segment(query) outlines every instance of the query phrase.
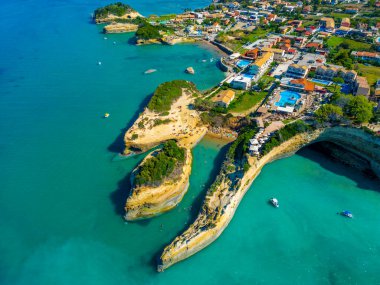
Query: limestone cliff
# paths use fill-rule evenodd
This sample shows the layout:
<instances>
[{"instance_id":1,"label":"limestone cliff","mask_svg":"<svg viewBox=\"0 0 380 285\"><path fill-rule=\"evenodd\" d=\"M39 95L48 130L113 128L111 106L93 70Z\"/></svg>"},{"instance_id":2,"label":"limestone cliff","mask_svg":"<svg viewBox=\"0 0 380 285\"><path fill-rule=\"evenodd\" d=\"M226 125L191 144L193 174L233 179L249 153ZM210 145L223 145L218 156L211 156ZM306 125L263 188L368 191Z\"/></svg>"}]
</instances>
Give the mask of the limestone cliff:
<instances>
[{"instance_id":1,"label":"limestone cliff","mask_svg":"<svg viewBox=\"0 0 380 285\"><path fill-rule=\"evenodd\" d=\"M143 111L133 125L129 128L124 137L125 146L126 146L124 153L127 154L131 148L146 151L156 146L165 141L173 139L177 141L180 146L190 149L204 136L207 130L207 127L202 125L199 114L196 110L192 110L190 106L194 99L191 92L183 90L182 96L172 104L170 111L164 114L160 114L152 111L147 108Z\"/></svg>"},{"instance_id":2,"label":"limestone cliff","mask_svg":"<svg viewBox=\"0 0 380 285\"><path fill-rule=\"evenodd\" d=\"M100 24L105 23L109 23L114 22L118 20L128 20L135 19L138 17L143 17L141 14L135 11L131 11L127 13L126 13L123 15L119 16L111 14L106 15L108 16L103 17L99 17L94 19L95 23Z\"/></svg>"},{"instance_id":3,"label":"limestone cliff","mask_svg":"<svg viewBox=\"0 0 380 285\"><path fill-rule=\"evenodd\" d=\"M136 41L136 45L143 45L158 44L162 44L162 40L160 39L137 39Z\"/></svg>"},{"instance_id":4,"label":"limestone cliff","mask_svg":"<svg viewBox=\"0 0 380 285\"><path fill-rule=\"evenodd\" d=\"M172 178L167 178L159 186L142 186L134 185L134 176L139 167L136 168L132 174L131 182L133 186L132 194L128 197L125 208L126 213L124 218L129 221L132 220L149 218L168 211L176 206L180 202L187 191L189 184L189 178L191 171L192 154L190 150L186 150L184 163L181 165L179 170L180 174ZM142 165L151 155L150 153L140 165Z\"/></svg>"},{"instance_id":5,"label":"limestone cliff","mask_svg":"<svg viewBox=\"0 0 380 285\"><path fill-rule=\"evenodd\" d=\"M320 130L309 133L300 134L294 137L273 149L266 155L259 159L250 157L249 161L251 168L240 178L236 179L239 173L229 173L226 169L219 175L207 194L204 203L196 220L186 231L174 239L164 250L161 256L157 271L162 271L174 264L198 252L217 239L230 222L241 200L248 189L261 170L267 163L280 158L291 155L305 146L317 142L328 141L336 144L356 154L369 162L373 169L372 169L380 178L380 138L370 135L359 129L338 127L330 129Z\"/></svg>"},{"instance_id":6,"label":"limestone cliff","mask_svg":"<svg viewBox=\"0 0 380 285\"><path fill-rule=\"evenodd\" d=\"M192 93L187 90L183 90L181 97L172 104L170 111L164 114L160 114L152 111L147 108L143 111L133 125L126 133L124 139L126 148L124 153L128 154L130 149L146 151L169 140L175 140L179 146L186 149L185 161L182 167L181 174L175 181L171 180L166 180L160 185L156 187L148 186L138 187L134 186L132 192L128 198L125 207L126 212L125 219L130 220L148 218L170 210L174 207L181 201L189 186L189 178L191 171L192 156L191 150L201 139L206 134L207 128L201 124L199 113L189 107L193 100Z\"/></svg>"},{"instance_id":7,"label":"limestone cliff","mask_svg":"<svg viewBox=\"0 0 380 285\"><path fill-rule=\"evenodd\" d=\"M120 33L133 32L137 31L138 27L139 26L135 24L123 23L113 23L104 27L103 31L105 32L103 33Z\"/></svg>"}]
</instances>

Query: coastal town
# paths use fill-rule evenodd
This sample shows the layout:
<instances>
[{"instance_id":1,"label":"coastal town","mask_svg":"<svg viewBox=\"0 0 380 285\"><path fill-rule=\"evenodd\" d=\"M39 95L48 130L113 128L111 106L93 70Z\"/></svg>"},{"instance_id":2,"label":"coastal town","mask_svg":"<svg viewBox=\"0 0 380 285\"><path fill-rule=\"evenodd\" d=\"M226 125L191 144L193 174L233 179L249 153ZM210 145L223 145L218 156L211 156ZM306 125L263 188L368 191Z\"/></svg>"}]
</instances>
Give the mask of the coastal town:
<instances>
[{"instance_id":1,"label":"coastal town","mask_svg":"<svg viewBox=\"0 0 380 285\"><path fill-rule=\"evenodd\" d=\"M343 1L338 3L334 1L315 2L309 1L277 1L245 1L235 2L215 1L206 8L192 10L188 9L183 13L157 16L151 15L144 18L134 10L118 17L109 12L103 19L96 20L100 23L108 23L104 28L105 33L113 33L136 31L136 43L141 44L161 43L168 44L197 41L210 43L224 52L218 63L218 67L226 73L226 77L215 89L205 93L205 98L214 104L216 110L236 116L254 115L260 127L268 126L274 122L275 129L298 118L311 115L334 94L363 96L374 105L375 110L380 110L380 32L380 15L378 15L380 3ZM192 75L196 71L190 66L186 71Z\"/></svg>"},{"instance_id":2,"label":"coastal town","mask_svg":"<svg viewBox=\"0 0 380 285\"><path fill-rule=\"evenodd\" d=\"M261 170L267 163L294 153L307 145L316 144L346 164L375 177L380 177L380 67L380 27L379 2L344 1L340 2L300 1L250 1L228 2L216 1L203 9L187 10L180 14L144 17L127 5L118 3L95 10L94 21L103 25L104 33L135 32L135 44L174 44L190 42L199 42L214 46L223 53L216 65L227 75L221 82L209 90L199 91L191 81L176 80L158 85L147 106L124 136L125 149L123 154L126 158L164 144L162 149L152 151L136 168L131 181L134 189L125 203L127 221L149 218L172 209L179 203L187 191L192 159L191 150L205 134L227 140L230 144L226 157L214 182L208 190L197 218L184 232L176 237L162 252L157 269L161 271L199 251L214 241L223 231L231 220L242 198ZM189 66L185 71L191 76L198 71Z\"/></svg>"}]
</instances>

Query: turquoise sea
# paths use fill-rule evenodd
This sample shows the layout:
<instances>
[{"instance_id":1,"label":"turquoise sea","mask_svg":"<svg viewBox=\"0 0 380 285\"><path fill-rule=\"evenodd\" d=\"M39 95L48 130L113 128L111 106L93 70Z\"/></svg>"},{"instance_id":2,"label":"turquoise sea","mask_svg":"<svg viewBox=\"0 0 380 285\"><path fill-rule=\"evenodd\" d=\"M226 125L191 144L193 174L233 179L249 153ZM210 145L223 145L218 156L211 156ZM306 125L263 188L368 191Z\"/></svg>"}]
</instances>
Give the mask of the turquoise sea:
<instances>
[{"instance_id":1,"label":"turquoise sea","mask_svg":"<svg viewBox=\"0 0 380 285\"><path fill-rule=\"evenodd\" d=\"M187 226L195 217L207 188L218 171L226 149L220 142L203 140L194 150L193 172L189 191L179 206L171 212L147 221L127 224L122 219L123 205L129 190L129 173L142 159L143 155L119 161L113 159L122 149L121 135L137 116L159 83L178 78L193 80L201 90L209 88L221 80L224 75L214 66L219 54L211 48L199 45L153 46L136 47L129 43L132 35L111 35L105 40L100 27L92 24L89 18L91 11L109 1L71 0L15 0L0 2L0 29L2 38L0 50L0 284L40 285L51 284L302 284L380 284L380 184L311 150L304 150L294 156L266 166L245 197L229 227L216 242L200 253L160 274L155 272L155 258L162 248ZM204 7L209 1L142 0L129 3L146 15L179 12L186 8ZM267 198L277 196L282 204L278 210L267 205ZM353 211L355 219L349 220L335 214L345 208ZM187 66L194 66L196 73L193 77L183 72ZM144 75L144 70L157 69L156 73ZM100 118L106 111L112 115L106 120Z\"/></svg>"}]
</instances>

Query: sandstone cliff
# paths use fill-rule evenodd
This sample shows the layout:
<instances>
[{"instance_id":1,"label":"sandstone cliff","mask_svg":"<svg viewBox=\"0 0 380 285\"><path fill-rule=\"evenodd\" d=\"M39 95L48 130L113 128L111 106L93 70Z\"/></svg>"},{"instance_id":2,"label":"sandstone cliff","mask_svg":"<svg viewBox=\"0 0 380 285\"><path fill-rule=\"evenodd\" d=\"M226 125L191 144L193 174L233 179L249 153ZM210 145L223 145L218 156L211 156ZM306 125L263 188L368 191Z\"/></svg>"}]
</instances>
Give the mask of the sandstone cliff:
<instances>
[{"instance_id":1,"label":"sandstone cliff","mask_svg":"<svg viewBox=\"0 0 380 285\"><path fill-rule=\"evenodd\" d=\"M123 23L113 23L104 27L104 33L120 33L133 32L137 31L138 27L139 26L135 24Z\"/></svg>"},{"instance_id":2,"label":"sandstone cliff","mask_svg":"<svg viewBox=\"0 0 380 285\"><path fill-rule=\"evenodd\" d=\"M147 108L143 111L130 129L126 133L124 139L126 147L124 153L128 154L131 148L146 151L168 140L175 140L179 146L186 148L186 158L180 176L175 181L171 180L167 180L161 185L157 187L135 187L126 202L125 208L126 212L125 219L132 220L146 218L154 216L169 210L176 206L182 199L188 188L191 169L192 157L191 150L202 138L206 134L207 128L202 125L198 112L188 107L194 100L191 92L183 89L182 96L172 104L170 111L165 114L160 114L152 111Z\"/></svg>"},{"instance_id":3,"label":"sandstone cliff","mask_svg":"<svg viewBox=\"0 0 380 285\"><path fill-rule=\"evenodd\" d=\"M106 17L96 18L95 21L97 24L108 23L113 22L119 20L129 20L134 19L138 17L143 17L141 14L135 11L130 11L130 12L125 14L121 16L117 16L112 14L108 14Z\"/></svg>"},{"instance_id":4,"label":"sandstone cliff","mask_svg":"<svg viewBox=\"0 0 380 285\"><path fill-rule=\"evenodd\" d=\"M309 133L300 134L283 143L283 144L273 149L266 155L259 159L250 157L249 162L251 167L241 178L236 180L237 174L225 172L218 176L214 184L207 193L204 203L196 220L186 231L172 241L164 250L161 256L157 271L162 271L174 264L198 252L217 239L230 222L241 200L248 189L261 170L267 163L280 158L291 155L305 146L317 142L328 141L336 144L356 154L369 162L373 169L372 169L380 178L380 138L370 135L359 129L337 127L332 129L319 130Z\"/></svg>"},{"instance_id":5,"label":"sandstone cliff","mask_svg":"<svg viewBox=\"0 0 380 285\"><path fill-rule=\"evenodd\" d=\"M192 156L190 150L186 150L185 155L185 161L179 170L180 174L174 178L165 179L159 186L140 186L134 185L134 175L137 170L137 167L132 174L131 182L133 186L133 190L127 200L125 208L126 213L124 218L129 221L132 220L149 218L168 211L176 206L180 202L187 191L189 184L189 178L191 171ZM144 163L150 156L149 154L140 165Z\"/></svg>"}]
</instances>

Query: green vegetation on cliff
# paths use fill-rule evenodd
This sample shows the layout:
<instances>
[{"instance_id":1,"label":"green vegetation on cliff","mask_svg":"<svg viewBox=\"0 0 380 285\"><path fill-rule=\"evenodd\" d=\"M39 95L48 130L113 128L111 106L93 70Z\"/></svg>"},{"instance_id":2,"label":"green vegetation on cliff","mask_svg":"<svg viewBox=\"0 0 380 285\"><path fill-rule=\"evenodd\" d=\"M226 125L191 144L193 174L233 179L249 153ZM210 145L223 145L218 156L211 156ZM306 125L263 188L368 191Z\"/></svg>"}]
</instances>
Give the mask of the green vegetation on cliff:
<instances>
[{"instance_id":1,"label":"green vegetation on cliff","mask_svg":"<svg viewBox=\"0 0 380 285\"><path fill-rule=\"evenodd\" d=\"M169 111L173 102L179 98L182 94L182 89L194 90L196 86L192 83L184 80L173 80L175 81L166 82L159 85L155 91L149 103L148 104L148 108L153 111L158 112L162 112Z\"/></svg>"},{"instance_id":2,"label":"green vegetation on cliff","mask_svg":"<svg viewBox=\"0 0 380 285\"><path fill-rule=\"evenodd\" d=\"M327 104L322 106L316 113L317 119L320 122L338 122L343 119L357 123L364 123L370 121L374 116L374 107L373 103L368 100L368 98L362 95L357 96L335 93L332 97L331 104Z\"/></svg>"},{"instance_id":3,"label":"green vegetation on cliff","mask_svg":"<svg viewBox=\"0 0 380 285\"><path fill-rule=\"evenodd\" d=\"M101 8L96 9L94 13L94 18L96 19L100 19L108 17L111 14L119 17L131 12L134 11L130 5L124 4L120 2L116 2L118 3L111 4Z\"/></svg>"},{"instance_id":4,"label":"green vegetation on cliff","mask_svg":"<svg viewBox=\"0 0 380 285\"><path fill-rule=\"evenodd\" d=\"M178 146L175 141L172 140L165 143L162 149L158 151L156 155L149 158L139 167L138 172L135 178L136 185L158 185L167 177L172 174L177 165L179 165L184 162L185 158L185 149Z\"/></svg>"},{"instance_id":5,"label":"green vegetation on cliff","mask_svg":"<svg viewBox=\"0 0 380 285\"><path fill-rule=\"evenodd\" d=\"M325 122L339 122L343 116L343 111L341 107L336 105L330 104L325 104L320 107L315 113L318 122L322 123Z\"/></svg>"},{"instance_id":6,"label":"green vegetation on cliff","mask_svg":"<svg viewBox=\"0 0 380 285\"><path fill-rule=\"evenodd\" d=\"M159 30L160 32L160 26L154 26L147 22L143 22L145 23L141 24L136 32L136 35L137 39L145 40L154 39L160 39L161 37Z\"/></svg>"},{"instance_id":7,"label":"green vegetation on cliff","mask_svg":"<svg viewBox=\"0 0 380 285\"><path fill-rule=\"evenodd\" d=\"M277 131L263 147L262 152L264 155L268 153L275 147L295 136L298 134L306 132L311 130L312 128L311 126L307 125L304 121L300 120L297 121L291 124L286 125L285 127Z\"/></svg>"},{"instance_id":8,"label":"green vegetation on cliff","mask_svg":"<svg viewBox=\"0 0 380 285\"><path fill-rule=\"evenodd\" d=\"M249 140L256 134L257 130L257 128L255 124L254 125L248 126L243 129L240 133L238 137L231 145L227 153L227 158L232 161L237 161L242 159L246 153L248 153L249 144Z\"/></svg>"},{"instance_id":9,"label":"green vegetation on cliff","mask_svg":"<svg viewBox=\"0 0 380 285\"><path fill-rule=\"evenodd\" d=\"M137 40L158 40L162 38L164 36L160 33L168 34L172 33L174 31L173 28L168 27L162 24L159 24L153 25L148 22L145 19L137 18L133 20L132 19L132 23L140 25L135 35Z\"/></svg>"}]
</instances>

